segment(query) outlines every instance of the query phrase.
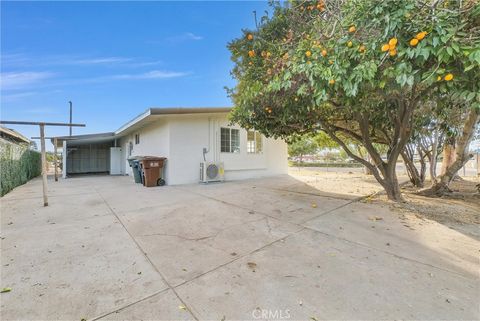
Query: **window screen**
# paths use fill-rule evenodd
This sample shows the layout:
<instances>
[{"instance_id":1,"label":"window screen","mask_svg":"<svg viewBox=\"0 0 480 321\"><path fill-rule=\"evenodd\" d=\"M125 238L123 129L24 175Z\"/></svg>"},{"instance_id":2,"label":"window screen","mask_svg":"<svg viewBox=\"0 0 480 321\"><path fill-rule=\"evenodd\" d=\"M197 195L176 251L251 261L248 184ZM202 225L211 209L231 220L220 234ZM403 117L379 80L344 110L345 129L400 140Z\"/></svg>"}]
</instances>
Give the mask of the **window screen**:
<instances>
[{"instance_id":1,"label":"window screen","mask_svg":"<svg viewBox=\"0 0 480 321\"><path fill-rule=\"evenodd\" d=\"M250 130L248 131L247 132L247 153L262 153L263 147L262 137L260 133L256 131Z\"/></svg>"},{"instance_id":2,"label":"window screen","mask_svg":"<svg viewBox=\"0 0 480 321\"><path fill-rule=\"evenodd\" d=\"M230 153L239 153L240 151L240 133L238 129L225 128L221 128L221 152Z\"/></svg>"}]
</instances>

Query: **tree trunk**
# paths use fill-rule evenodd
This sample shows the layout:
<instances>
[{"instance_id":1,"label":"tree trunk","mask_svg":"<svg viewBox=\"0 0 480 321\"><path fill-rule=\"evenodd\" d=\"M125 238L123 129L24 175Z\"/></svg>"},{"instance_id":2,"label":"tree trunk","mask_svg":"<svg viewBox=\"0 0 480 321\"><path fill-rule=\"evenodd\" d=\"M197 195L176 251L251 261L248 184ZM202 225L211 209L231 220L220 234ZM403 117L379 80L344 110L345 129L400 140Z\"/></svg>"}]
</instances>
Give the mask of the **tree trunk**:
<instances>
[{"instance_id":1,"label":"tree trunk","mask_svg":"<svg viewBox=\"0 0 480 321\"><path fill-rule=\"evenodd\" d=\"M438 143L439 139L438 124L435 128L434 132L434 136L432 146L432 150L429 158L430 166L429 173L430 171L430 178L433 185L436 181L437 174L436 173L437 162L438 152ZM428 158L428 153L427 156Z\"/></svg>"},{"instance_id":2,"label":"tree trunk","mask_svg":"<svg viewBox=\"0 0 480 321\"><path fill-rule=\"evenodd\" d=\"M364 174L367 175L373 175L373 174L370 168L365 166L364 167ZM367 153L366 157L364 159L370 163L371 163L371 158L369 154Z\"/></svg>"},{"instance_id":3,"label":"tree trunk","mask_svg":"<svg viewBox=\"0 0 480 321\"><path fill-rule=\"evenodd\" d=\"M380 182L384 188L386 192L388 199L393 201L400 202L404 201L403 196L402 198L401 192L396 173L396 159L393 163L393 160L384 165L383 183Z\"/></svg>"},{"instance_id":4,"label":"tree trunk","mask_svg":"<svg viewBox=\"0 0 480 321\"><path fill-rule=\"evenodd\" d=\"M455 137L451 137L451 138L446 139L444 148L443 153L443 158L441 170L440 175L444 175L447 171L447 170L455 161Z\"/></svg>"},{"instance_id":5,"label":"tree trunk","mask_svg":"<svg viewBox=\"0 0 480 321\"><path fill-rule=\"evenodd\" d=\"M449 185L452 180L460 169L474 156L469 153L469 147L474 135L476 127L480 121L480 112L472 108L469 112L463 128L462 135L458 137L455 152L455 160L451 165L447 167L444 174L439 177L439 180L430 189L423 191L423 194L441 196L447 192L450 192Z\"/></svg>"},{"instance_id":6,"label":"tree trunk","mask_svg":"<svg viewBox=\"0 0 480 321\"><path fill-rule=\"evenodd\" d=\"M421 189L424 185L424 180L423 180L421 175L415 165L413 159L413 155L406 151L402 151L401 154L403 160L407 170L407 173L409 177L410 181L415 187L420 187Z\"/></svg>"}]
</instances>

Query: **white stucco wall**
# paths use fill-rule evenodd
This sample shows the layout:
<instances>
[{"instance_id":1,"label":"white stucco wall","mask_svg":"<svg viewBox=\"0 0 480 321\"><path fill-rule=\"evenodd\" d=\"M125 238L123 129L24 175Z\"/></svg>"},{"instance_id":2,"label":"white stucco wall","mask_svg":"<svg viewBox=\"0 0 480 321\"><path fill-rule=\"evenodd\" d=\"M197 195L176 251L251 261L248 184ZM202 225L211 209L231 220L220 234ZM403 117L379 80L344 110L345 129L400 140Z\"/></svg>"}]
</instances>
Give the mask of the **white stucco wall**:
<instances>
[{"instance_id":1,"label":"white stucco wall","mask_svg":"<svg viewBox=\"0 0 480 321\"><path fill-rule=\"evenodd\" d=\"M263 152L259 154L247 154L247 131L237 126L228 126L227 114L196 114L194 115L185 115L165 116L146 126L121 138L121 145L125 161L128 156L128 145L131 140L133 144L132 155L143 155L164 156L168 158L165 171L167 184L172 185L197 183L199 179L199 167L203 159L203 148L207 148L208 152L205 156L207 161L220 161L224 162L226 180L234 180L266 176L282 174L286 174L288 170L287 157L287 144L281 140L268 139L263 136ZM239 128L240 132L240 153L220 153L220 131L221 127ZM131 175L131 169L126 161L122 172ZM135 134L140 134L140 143L135 145Z\"/></svg>"},{"instance_id":2,"label":"white stucco wall","mask_svg":"<svg viewBox=\"0 0 480 321\"><path fill-rule=\"evenodd\" d=\"M170 135L168 122L164 119L160 119L148 125L121 138L120 142L122 149L122 157L124 160L121 173L132 176L132 170L129 166L127 159L129 156L129 145L130 141L134 145L130 156L160 156L169 158L169 135ZM135 144L135 135L140 134L140 140L139 144ZM165 169L165 179L167 180L169 175L167 166Z\"/></svg>"}]
</instances>

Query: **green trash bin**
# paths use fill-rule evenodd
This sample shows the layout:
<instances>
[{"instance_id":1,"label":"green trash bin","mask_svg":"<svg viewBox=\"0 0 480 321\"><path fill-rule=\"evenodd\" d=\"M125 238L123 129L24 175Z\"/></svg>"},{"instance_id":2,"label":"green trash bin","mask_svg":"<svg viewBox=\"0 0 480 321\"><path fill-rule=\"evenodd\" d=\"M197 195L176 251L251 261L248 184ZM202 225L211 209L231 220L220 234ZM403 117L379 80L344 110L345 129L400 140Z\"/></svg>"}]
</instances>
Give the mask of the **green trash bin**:
<instances>
[{"instance_id":1,"label":"green trash bin","mask_svg":"<svg viewBox=\"0 0 480 321\"><path fill-rule=\"evenodd\" d=\"M142 179L140 166L138 157L133 156L135 157L130 157L127 159L132 170L134 178L135 183L142 183Z\"/></svg>"}]
</instances>

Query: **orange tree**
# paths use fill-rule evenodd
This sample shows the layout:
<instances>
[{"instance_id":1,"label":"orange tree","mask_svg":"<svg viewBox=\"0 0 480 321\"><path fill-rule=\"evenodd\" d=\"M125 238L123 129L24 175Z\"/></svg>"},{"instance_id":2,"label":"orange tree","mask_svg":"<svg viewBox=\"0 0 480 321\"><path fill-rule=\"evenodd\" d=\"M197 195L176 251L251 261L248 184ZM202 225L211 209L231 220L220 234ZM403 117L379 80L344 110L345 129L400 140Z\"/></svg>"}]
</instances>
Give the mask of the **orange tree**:
<instances>
[{"instance_id":1,"label":"orange tree","mask_svg":"<svg viewBox=\"0 0 480 321\"><path fill-rule=\"evenodd\" d=\"M402 199L395 169L398 157L408 142L414 130L416 111L426 101L452 95L460 96L466 102L462 108L479 108L480 58L479 39L480 35L479 24L480 9L477 1L449 2L437 0L431 4L414 0L366 1L362 0L290 2L285 4L272 3L273 16L263 18L260 26L255 30L244 30L243 36L228 44L235 64L232 73L238 85L228 90L234 104L231 120L246 128L255 128L267 136L287 138L292 135L323 131L342 147L348 155L368 168L385 190L389 199L397 201ZM372 159L368 162L349 147L346 140L353 140L366 149ZM379 150L378 143L388 145L386 159Z\"/></svg>"}]
</instances>

